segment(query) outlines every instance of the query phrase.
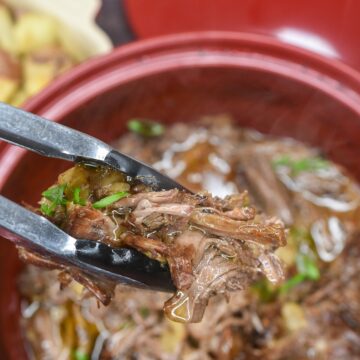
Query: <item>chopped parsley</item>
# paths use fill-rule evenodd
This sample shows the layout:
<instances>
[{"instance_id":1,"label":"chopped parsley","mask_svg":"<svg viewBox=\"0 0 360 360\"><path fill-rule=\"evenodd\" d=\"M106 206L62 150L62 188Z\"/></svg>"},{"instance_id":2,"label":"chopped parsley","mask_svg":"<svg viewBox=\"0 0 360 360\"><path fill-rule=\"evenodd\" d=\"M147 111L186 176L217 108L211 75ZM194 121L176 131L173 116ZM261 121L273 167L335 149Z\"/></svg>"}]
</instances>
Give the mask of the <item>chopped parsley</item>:
<instances>
[{"instance_id":1,"label":"chopped parsley","mask_svg":"<svg viewBox=\"0 0 360 360\"><path fill-rule=\"evenodd\" d=\"M155 137L159 136L163 134L165 130L165 127L161 124L157 122L145 119L133 119L128 121L127 126L129 130L139 135L146 137Z\"/></svg>"},{"instance_id":2,"label":"chopped parsley","mask_svg":"<svg viewBox=\"0 0 360 360\"><path fill-rule=\"evenodd\" d=\"M285 166L291 169L293 175L297 175L302 172L307 171L315 171L328 168L329 166L329 162L321 157L311 157L299 159L296 160L287 155L285 155L275 159L272 163L276 167Z\"/></svg>"},{"instance_id":3,"label":"chopped parsley","mask_svg":"<svg viewBox=\"0 0 360 360\"><path fill-rule=\"evenodd\" d=\"M140 314L142 317L143 318L145 319L146 318L150 315L150 311L149 308L145 307L141 307L139 310Z\"/></svg>"},{"instance_id":4,"label":"chopped parsley","mask_svg":"<svg viewBox=\"0 0 360 360\"><path fill-rule=\"evenodd\" d=\"M74 190L73 195L73 203L76 204L84 206L86 203L87 202L83 199L81 199L80 195L80 191L81 191L80 187L76 187Z\"/></svg>"},{"instance_id":5,"label":"chopped parsley","mask_svg":"<svg viewBox=\"0 0 360 360\"><path fill-rule=\"evenodd\" d=\"M56 206L56 204L52 203L51 205L45 204L41 204L40 209L43 215L50 216L52 216L54 213Z\"/></svg>"},{"instance_id":6,"label":"chopped parsley","mask_svg":"<svg viewBox=\"0 0 360 360\"><path fill-rule=\"evenodd\" d=\"M320 277L320 273L318 268L315 262L310 256L305 254L299 253L296 258L296 261L297 269L299 273L304 275L306 279L311 280L318 280Z\"/></svg>"},{"instance_id":7,"label":"chopped parsley","mask_svg":"<svg viewBox=\"0 0 360 360\"><path fill-rule=\"evenodd\" d=\"M95 209L100 209L105 207L125 197L129 195L129 193L127 192L121 191L123 192L118 192L109 196L105 197L98 201L92 204Z\"/></svg>"},{"instance_id":8,"label":"chopped parsley","mask_svg":"<svg viewBox=\"0 0 360 360\"><path fill-rule=\"evenodd\" d=\"M315 262L309 255L305 254L299 253L296 258L297 274L289 279L282 285L280 289L280 293L284 294L294 287L303 282L307 280L315 281L320 278L320 272Z\"/></svg>"},{"instance_id":9,"label":"chopped parsley","mask_svg":"<svg viewBox=\"0 0 360 360\"><path fill-rule=\"evenodd\" d=\"M62 184L57 186L51 187L42 193L43 196L50 201L56 204L57 205L66 205L66 200L64 196L64 191L66 187L66 184Z\"/></svg>"},{"instance_id":10,"label":"chopped parsley","mask_svg":"<svg viewBox=\"0 0 360 360\"><path fill-rule=\"evenodd\" d=\"M66 184L63 184L55 186L49 188L42 193L42 196L49 200L50 204L42 203L40 209L43 214L47 216L51 216L54 214L56 207L60 205L64 206L67 202L64 195L64 191L67 185Z\"/></svg>"},{"instance_id":11,"label":"chopped parsley","mask_svg":"<svg viewBox=\"0 0 360 360\"><path fill-rule=\"evenodd\" d=\"M289 292L289 290L290 290L299 284L305 281L306 279L305 275L301 273L298 273L286 281L280 288L280 293L285 294Z\"/></svg>"},{"instance_id":12,"label":"chopped parsley","mask_svg":"<svg viewBox=\"0 0 360 360\"><path fill-rule=\"evenodd\" d=\"M76 349L74 352L74 360L90 360L90 356L82 350L80 349Z\"/></svg>"}]
</instances>

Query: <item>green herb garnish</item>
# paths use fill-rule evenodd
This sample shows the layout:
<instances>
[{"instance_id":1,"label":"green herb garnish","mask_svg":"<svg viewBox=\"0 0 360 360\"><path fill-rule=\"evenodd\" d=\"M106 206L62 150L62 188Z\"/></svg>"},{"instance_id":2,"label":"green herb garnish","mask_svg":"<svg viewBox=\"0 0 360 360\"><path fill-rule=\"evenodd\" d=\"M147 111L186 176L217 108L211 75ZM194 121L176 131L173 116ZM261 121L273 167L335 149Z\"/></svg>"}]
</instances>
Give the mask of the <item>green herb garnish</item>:
<instances>
[{"instance_id":1,"label":"green herb garnish","mask_svg":"<svg viewBox=\"0 0 360 360\"><path fill-rule=\"evenodd\" d=\"M272 162L275 167L285 166L290 168L293 174L296 175L302 172L307 171L315 171L328 168L330 163L326 160L319 157L310 157L296 160L286 155L283 156L276 159Z\"/></svg>"},{"instance_id":2,"label":"green herb garnish","mask_svg":"<svg viewBox=\"0 0 360 360\"><path fill-rule=\"evenodd\" d=\"M145 307L141 307L139 310L140 314L142 317L143 318L145 319L146 318L150 315L150 311L149 308Z\"/></svg>"},{"instance_id":3,"label":"green herb garnish","mask_svg":"<svg viewBox=\"0 0 360 360\"><path fill-rule=\"evenodd\" d=\"M86 201L85 200L80 198L80 191L81 191L80 187L76 187L74 190L73 195L73 200L74 204L82 205L82 206L86 205Z\"/></svg>"},{"instance_id":4,"label":"green herb garnish","mask_svg":"<svg viewBox=\"0 0 360 360\"><path fill-rule=\"evenodd\" d=\"M73 356L75 360L90 360L90 356L82 350L80 349L76 349L74 352L74 356Z\"/></svg>"},{"instance_id":5,"label":"green herb garnish","mask_svg":"<svg viewBox=\"0 0 360 360\"><path fill-rule=\"evenodd\" d=\"M64 197L64 191L66 187L66 184L62 184L57 186L51 187L42 193L43 196L50 201L56 204L57 205L66 205L66 200Z\"/></svg>"},{"instance_id":6,"label":"green herb garnish","mask_svg":"<svg viewBox=\"0 0 360 360\"><path fill-rule=\"evenodd\" d=\"M299 273L304 275L306 279L311 280L318 280L320 277L320 273L318 268L315 262L310 256L300 253L296 256L296 261L297 269Z\"/></svg>"},{"instance_id":7,"label":"green herb garnish","mask_svg":"<svg viewBox=\"0 0 360 360\"><path fill-rule=\"evenodd\" d=\"M294 287L303 282L307 280L315 281L320 278L320 273L318 268L314 260L310 256L305 254L299 253L296 258L297 274L292 277L283 284L280 288L280 293L284 294Z\"/></svg>"},{"instance_id":8,"label":"green herb garnish","mask_svg":"<svg viewBox=\"0 0 360 360\"><path fill-rule=\"evenodd\" d=\"M304 275L305 274L299 274L299 273L288 279L285 283L284 282L280 288L280 292L281 294L285 294L294 287L303 282L307 279L306 278Z\"/></svg>"},{"instance_id":9,"label":"green herb garnish","mask_svg":"<svg viewBox=\"0 0 360 360\"><path fill-rule=\"evenodd\" d=\"M125 197L129 195L129 193L127 192L118 192L114 194L113 194L102 199L92 204L95 209L100 209L105 207Z\"/></svg>"},{"instance_id":10,"label":"green herb garnish","mask_svg":"<svg viewBox=\"0 0 360 360\"><path fill-rule=\"evenodd\" d=\"M66 200L64 196L64 191L66 187L66 184L62 184L57 186L51 187L43 192L42 195L44 197L51 202L49 203L51 204L41 204L41 205L40 209L43 214L47 216L52 216L54 213L55 209L58 205L62 205L62 206L66 205Z\"/></svg>"},{"instance_id":11,"label":"green herb garnish","mask_svg":"<svg viewBox=\"0 0 360 360\"><path fill-rule=\"evenodd\" d=\"M55 202L50 205L46 204L41 204L40 209L42 213L43 214L47 216L52 216L54 213L56 206Z\"/></svg>"},{"instance_id":12,"label":"green herb garnish","mask_svg":"<svg viewBox=\"0 0 360 360\"><path fill-rule=\"evenodd\" d=\"M127 126L129 130L135 133L145 137L154 137L159 136L163 134L165 130L165 127L161 124L157 122L145 119L133 119L128 121Z\"/></svg>"}]
</instances>

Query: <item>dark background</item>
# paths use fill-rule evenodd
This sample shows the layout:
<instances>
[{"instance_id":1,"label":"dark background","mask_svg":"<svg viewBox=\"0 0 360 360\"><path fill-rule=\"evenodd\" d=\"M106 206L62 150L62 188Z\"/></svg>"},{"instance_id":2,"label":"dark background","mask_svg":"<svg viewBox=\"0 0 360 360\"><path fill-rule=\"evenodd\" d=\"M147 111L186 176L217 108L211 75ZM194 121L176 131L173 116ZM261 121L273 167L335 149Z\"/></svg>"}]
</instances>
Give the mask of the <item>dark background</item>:
<instances>
[{"instance_id":1,"label":"dark background","mask_svg":"<svg viewBox=\"0 0 360 360\"><path fill-rule=\"evenodd\" d=\"M107 33L113 42L114 46L118 46L132 41L136 39L136 38L127 19L126 12L124 8L124 4L122 0L103 0L103 4L101 9L96 19L97 24Z\"/></svg>"}]
</instances>

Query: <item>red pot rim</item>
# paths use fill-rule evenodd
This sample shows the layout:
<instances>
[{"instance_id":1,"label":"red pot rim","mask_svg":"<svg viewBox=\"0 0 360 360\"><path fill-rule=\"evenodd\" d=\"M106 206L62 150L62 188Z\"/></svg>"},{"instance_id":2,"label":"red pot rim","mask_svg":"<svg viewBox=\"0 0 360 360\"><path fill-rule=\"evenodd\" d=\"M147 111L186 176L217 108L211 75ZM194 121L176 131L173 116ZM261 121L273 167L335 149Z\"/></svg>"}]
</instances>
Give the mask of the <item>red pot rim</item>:
<instances>
[{"instance_id":1,"label":"red pot rim","mask_svg":"<svg viewBox=\"0 0 360 360\"><path fill-rule=\"evenodd\" d=\"M284 61L280 65L288 67L287 75L295 77L301 75L298 80L302 81L303 72L304 68L314 70L325 76L326 75L342 85L360 94L360 73L338 60L326 58L316 54L279 41L267 36L245 33L222 31L203 31L163 36L136 42L119 47L110 53L87 61L71 70L56 80L48 87L25 104L24 108L29 111L43 114L49 114L55 121L73 110L86 101L120 83L126 82L156 72L154 61L164 57L168 54L183 54L192 50L196 50L198 57L211 58L211 53L200 53L206 49L214 50L234 59L240 53L257 54L264 59L273 60L266 69L275 71L280 59ZM221 65L219 58L192 64L183 64L180 57L174 57L169 61L178 67L187 66ZM111 73L116 69L126 70L132 64L131 70L136 69L136 74L130 72L112 81L106 75ZM68 107L56 106L56 102L64 98L64 94L72 93L72 98L66 97ZM93 79L98 79L104 77L108 81L97 81L95 87L91 87ZM86 92L80 91L85 86L89 87ZM360 110L360 104L356 104L356 108ZM246 62L238 65L247 66ZM233 63L236 65L236 58ZM254 64L255 69L258 64Z\"/></svg>"},{"instance_id":2,"label":"red pot rim","mask_svg":"<svg viewBox=\"0 0 360 360\"><path fill-rule=\"evenodd\" d=\"M71 70L56 80L48 87L25 104L24 109L57 121L96 96L125 83L154 74L183 68L202 67L226 67L255 69L278 74L315 87L340 101L360 115L360 73L338 60L325 58L317 54L286 44L267 36L236 32L218 31L205 31L170 35L139 41L118 48L108 54L94 58ZM6 180L24 153L22 149L6 146L0 154L0 189Z\"/></svg>"}]
</instances>

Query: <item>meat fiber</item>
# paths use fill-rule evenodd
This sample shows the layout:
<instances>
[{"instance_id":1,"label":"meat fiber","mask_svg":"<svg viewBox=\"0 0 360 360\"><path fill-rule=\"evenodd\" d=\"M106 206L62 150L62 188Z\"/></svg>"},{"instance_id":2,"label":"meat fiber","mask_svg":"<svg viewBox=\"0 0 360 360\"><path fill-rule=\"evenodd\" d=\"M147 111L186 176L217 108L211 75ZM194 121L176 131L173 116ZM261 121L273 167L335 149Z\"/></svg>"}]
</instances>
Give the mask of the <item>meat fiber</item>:
<instances>
[{"instance_id":1,"label":"meat fiber","mask_svg":"<svg viewBox=\"0 0 360 360\"><path fill-rule=\"evenodd\" d=\"M281 263L274 253L277 248L286 245L284 226L281 221L258 214L254 208L243 204L247 193L228 196L223 199L212 197L208 192L194 195L174 189L167 191L150 191L146 188L139 192L132 191L133 184L128 184L129 192L125 197L102 208L98 209L92 205L100 194L104 194L101 183L108 189L111 184L105 176L101 177L96 173L101 182L96 183L91 177L94 170L84 169L88 174L86 184L89 196L87 202L80 205L67 199L66 211L60 212L62 218L57 214L56 219L60 226L73 237L103 242L113 247L125 246L134 248L151 258L168 264L177 293L164 305L165 312L172 320L184 322L197 322L201 320L210 296L244 289L262 274L275 284L284 278ZM101 295L101 286L93 286L97 283L87 276L82 277L81 273L58 266L64 271L81 283L106 304L109 300L109 293ZM62 174L58 179L66 179L70 183L75 181ZM114 178L114 173L105 173L109 177ZM77 170L67 170L71 174L76 174ZM63 183L55 186L69 186Z\"/></svg>"}]
</instances>

